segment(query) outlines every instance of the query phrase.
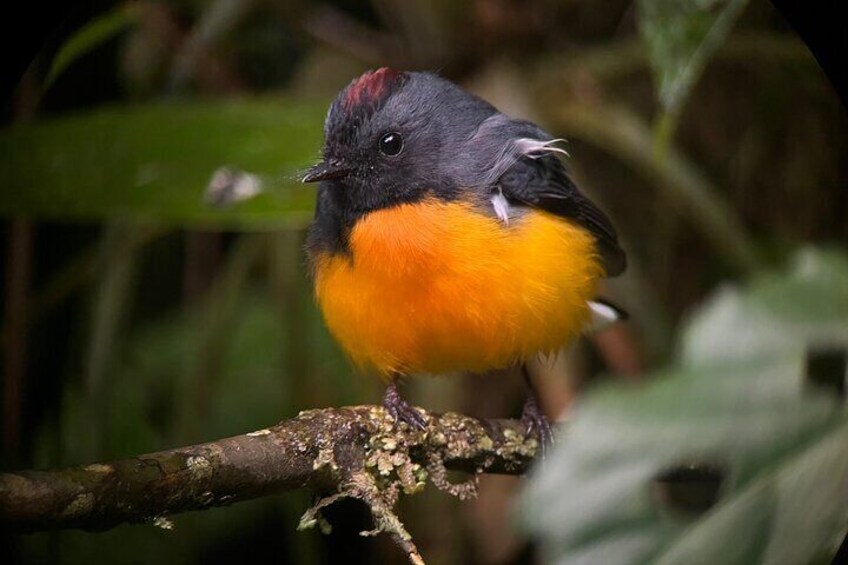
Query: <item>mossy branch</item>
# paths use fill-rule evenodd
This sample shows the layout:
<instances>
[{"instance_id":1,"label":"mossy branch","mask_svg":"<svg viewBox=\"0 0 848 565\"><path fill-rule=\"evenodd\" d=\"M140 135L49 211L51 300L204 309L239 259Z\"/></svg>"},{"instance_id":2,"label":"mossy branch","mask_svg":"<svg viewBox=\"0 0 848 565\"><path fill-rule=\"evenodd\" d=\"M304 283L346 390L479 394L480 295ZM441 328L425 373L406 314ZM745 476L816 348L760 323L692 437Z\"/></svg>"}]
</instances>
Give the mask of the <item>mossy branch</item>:
<instances>
[{"instance_id":1,"label":"mossy branch","mask_svg":"<svg viewBox=\"0 0 848 565\"><path fill-rule=\"evenodd\" d=\"M322 523L319 509L344 496L360 499L371 507L377 532L388 532L413 562L422 562L409 534L392 510L400 493L417 493L429 478L434 485L463 499L473 495L478 472L522 474L536 455L537 438L525 437L521 423L513 420L479 420L450 412L442 415L423 412L429 422L425 431L412 430L404 424L396 425L385 409L377 405L308 410L275 426L236 437L108 462L55 470L0 473L0 521L8 530L22 532L75 528L98 531L126 523L151 522L167 526L167 516L229 504L287 490L308 488L322 498L302 517L302 528ZM446 469L465 471L476 476L468 482L454 485L446 480Z\"/></svg>"}]
</instances>

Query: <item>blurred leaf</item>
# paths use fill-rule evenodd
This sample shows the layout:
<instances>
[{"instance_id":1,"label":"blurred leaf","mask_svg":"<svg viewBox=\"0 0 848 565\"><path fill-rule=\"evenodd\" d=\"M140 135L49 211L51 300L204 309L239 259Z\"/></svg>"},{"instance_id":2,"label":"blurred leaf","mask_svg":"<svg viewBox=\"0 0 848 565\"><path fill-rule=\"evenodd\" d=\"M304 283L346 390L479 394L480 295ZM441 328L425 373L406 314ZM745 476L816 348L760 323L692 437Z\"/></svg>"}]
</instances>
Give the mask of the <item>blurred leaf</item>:
<instances>
[{"instance_id":1,"label":"blurred leaf","mask_svg":"<svg viewBox=\"0 0 848 565\"><path fill-rule=\"evenodd\" d=\"M647 46L650 62L657 84L659 100L666 112L676 113L685 102L694 84L698 81L708 61L729 35L737 19L746 5L748 0L638 0L640 35Z\"/></svg>"},{"instance_id":2,"label":"blurred leaf","mask_svg":"<svg viewBox=\"0 0 848 565\"><path fill-rule=\"evenodd\" d=\"M682 362L658 375L647 387L609 386L592 392L572 412L569 426L546 465L540 468L523 500L523 523L542 540L547 562L566 563L805 563L829 548L848 520L848 425L843 398L808 387L805 381L807 347L817 346L822 340L848 354L845 292L848 267L843 255L810 250L803 252L788 273L759 276L747 290L723 290L696 315L685 333ZM805 300L823 302L838 311L822 316L822 303L810 308L804 320L788 320L782 304L813 288L819 291ZM746 314L761 311L758 323ZM700 495L712 485L712 498Z\"/></svg>"},{"instance_id":3,"label":"blurred leaf","mask_svg":"<svg viewBox=\"0 0 848 565\"><path fill-rule=\"evenodd\" d=\"M780 359L743 370L670 371L643 390L608 389L595 393L573 412L572 423L549 461L536 476L525 500L525 523L543 540L548 562L625 564L647 562L672 545L697 545L711 563L754 563L780 540L775 524L793 524L806 545L818 548L843 527L848 505L848 443L822 457L821 450L836 447L832 434L846 435L845 419L840 404L828 395L801 396L802 359ZM670 467L706 463L723 471L724 478L716 511L735 523L734 528L718 537L701 536L693 541L685 538L697 531L697 518L675 508L664 499L654 479ZM832 491L810 517L811 509L794 496L792 483L814 484L822 475L832 477L819 488ZM743 501L755 491L768 494L752 505ZM807 524L813 519L826 524L811 533ZM745 559L733 559L734 552L741 552ZM671 561L678 563L702 562L697 560Z\"/></svg>"},{"instance_id":4,"label":"blurred leaf","mask_svg":"<svg viewBox=\"0 0 848 565\"><path fill-rule=\"evenodd\" d=\"M748 0L639 0L639 27L642 40L647 46L649 62L654 74L658 100L662 109L655 121L653 135L653 151L656 161L664 160L668 146L675 132L680 113L693 88L700 78L708 62L725 41Z\"/></svg>"},{"instance_id":5,"label":"blurred leaf","mask_svg":"<svg viewBox=\"0 0 848 565\"><path fill-rule=\"evenodd\" d=\"M848 257L837 252L808 249L798 254L788 272L784 274L767 273L756 277L745 291L729 286L720 289L693 315L682 333L680 360L688 366L707 366L723 364L738 364L792 352L800 354L811 348L837 347L848 349Z\"/></svg>"},{"instance_id":6,"label":"blurred leaf","mask_svg":"<svg viewBox=\"0 0 848 565\"><path fill-rule=\"evenodd\" d=\"M114 107L48 121L16 125L0 132L0 180L5 188L0 194L0 215L22 214L56 219L153 218L170 224L247 229L264 229L308 221L314 201L314 190L297 183L297 173L316 159L321 141L324 104L293 103L282 99L253 99L225 102ZM204 190L220 166L230 166L259 175L265 192L251 199L222 210L203 204Z\"/></svg>"},{"instance_id":7,"label":"blurred leaf","mask_svg":"<svg viewBox=\"0 0 848 565\"><path fill-rule=\"evenodd\" d=\"M49 87L74 61L106 42L131 25L135 23L138 12L133 4L125 3L95 18L72 35L60 48L52 60L50 68L45 79L45 89Z\"/></svg>"},{"instance_id":8,"label":"blurred leaf","mask_svg":"<svg viewBox=\"0 0 848 565\"><path fill-rule=\"evenodd\" d=\"M766 473L732 500L704 519L667 549L657 561L662 564L733 563L767 563L796 564L811 563L814 557L836 547L828 547L845 528L846 513L845 506L848 501L848 425L843 424L782 464L773 473Z\"/></svg>"}]
</instances>

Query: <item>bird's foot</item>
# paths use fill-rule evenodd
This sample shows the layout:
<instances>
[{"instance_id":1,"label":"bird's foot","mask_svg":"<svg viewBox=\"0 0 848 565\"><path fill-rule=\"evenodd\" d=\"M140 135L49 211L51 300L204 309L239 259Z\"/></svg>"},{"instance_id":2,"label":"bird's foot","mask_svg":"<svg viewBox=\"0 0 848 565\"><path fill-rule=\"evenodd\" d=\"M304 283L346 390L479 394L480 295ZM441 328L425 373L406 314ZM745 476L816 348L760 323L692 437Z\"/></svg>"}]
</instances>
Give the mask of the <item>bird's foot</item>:
<instances>
[{"instance_id":1,"label":"bird's foot","mask_svg":"<svg viewBox=\"0 0 848 565\"><path fill-rule=\"evenodd\" d=\"M408 424L412 429L423 430L427 427L427 420L419 411L404 400L397 389L396 381L392 381L386 388L383 399L383 406L387 409L394 419L396 423L404 422Z\"/></svg>"},{"instance_id":2,"label":"bird's foot","mask_svg":"<svg viewBox=\"0 0 848 565\"><path fill-rule=\"evenodd\" d=\"M522 424L524 425L525 437L528 437L535 432L537 436L539 444L539 455L541 459L545 459L553 445L554 438L552 425L549 420L542 411L539 405L535 394L532 391L528 396L523 408L521 419Z\"/></svg>"}]
</instances>

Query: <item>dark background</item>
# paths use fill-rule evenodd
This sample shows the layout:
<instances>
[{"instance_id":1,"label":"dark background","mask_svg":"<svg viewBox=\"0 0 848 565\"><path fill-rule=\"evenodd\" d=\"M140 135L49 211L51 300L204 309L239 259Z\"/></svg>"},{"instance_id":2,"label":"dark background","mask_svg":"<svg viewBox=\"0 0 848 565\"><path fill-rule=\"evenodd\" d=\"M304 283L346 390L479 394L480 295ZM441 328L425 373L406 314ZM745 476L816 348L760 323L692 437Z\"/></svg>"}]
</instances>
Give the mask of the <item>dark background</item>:
<instances>
[{"instance_id":1,"label":"dark background","mask_svg":"<svg viewBox=\"0 0 848 565\"><path fill-rule=\"evenodd\" d=\"M133 26L80 58L41 96L37 88L51 59L72 34L114 3L84 2L67 9L24 6L15 17L4 18L3 115L5 122L47 120L105 105L189 101L267 95L328 102L336 90L365 69L389 62L403 67L436 69L502 107L529 114L555 135L567 136L577 179L607 209L621 232L634 269L607 292L635 314L632 324L612 335L582 344L567 369L569 380L552 378L546 386L549 413L558 414L585 385L609 371L634 380L669 357L677 325L687 310L722 281L743 278L748 272L706 238L697 223L647 177L639 174L612 143L556 119L557 103L574 100L602 115L613 101L650 125L661 112L649 69L642 65L615 76L573 62L601 47L638 39L638 15L630 2L496 0L438 4L444 19L429 29L442 43L432 48L392 18L392 2L259 2L209 50L216 71L199 73L174 86L166 81L174 51L210 9L205 2L150 3L177 33L177 44L162 51L150 46L161 30ZM59 218L25 210L3 218L4 379L9 379L9 358L17 355L22 394L4 401L3 410L21 413L15 429L5 428L4 469L79 464L249 431L309 407L376 401L380 384L353 374L322 328L311 299L300 249L305 223L301 218L271 235L192 225L162 224L152 236L120 217ZM848 244L848 177L844 65L846 30L834 1L817 3L752 1L732 33L769 34L790 51L808 45L830 82L811 58L779 55L715 57L685 104L672 144L700 169L750 237L765 264L779 264L794 249L807 243ZM130 525L105 534L57 533L2 538L2 562L45 563L148 561L222 563L263 554L278 562L404 562L388 541L357 536L370 526L366 510L356 503L343 502L328 510L333 535L294 531L300 512L309 505L307 494L293 493L176 519L176 532ZM533 545L513 534L506 509L519 483L514 478L486 477L478 501L462 504L434 491L401 503L401 511L424 553L435 563L520 563L534 560ZM523 397L517 377L488 375L412 383L413 399L436 409L459 409L477 415L518 415ZM149 46L159 71L132 79L127 52L132 41ZM80 257L94 265L43 309L44 293ZM28 321L24 327L8 322L15 276L23 274ZM95 353L99 325L116 330L106 353ZM221 336L203 337L200 329L222 311ZM241 279L232 288L220 282L233 268ZM183 372L202 376L173 388ZM344 26L353 23L371 31L363 37ZM102 317L111 307L118 321L111 327ZM223 347L188 347L206 339ZM121 282L121 269L130 269L129 282ZM122 253L103 252L114 244ZM238 272L241 259L251 265Z\"/></svg>"}]
</instances>

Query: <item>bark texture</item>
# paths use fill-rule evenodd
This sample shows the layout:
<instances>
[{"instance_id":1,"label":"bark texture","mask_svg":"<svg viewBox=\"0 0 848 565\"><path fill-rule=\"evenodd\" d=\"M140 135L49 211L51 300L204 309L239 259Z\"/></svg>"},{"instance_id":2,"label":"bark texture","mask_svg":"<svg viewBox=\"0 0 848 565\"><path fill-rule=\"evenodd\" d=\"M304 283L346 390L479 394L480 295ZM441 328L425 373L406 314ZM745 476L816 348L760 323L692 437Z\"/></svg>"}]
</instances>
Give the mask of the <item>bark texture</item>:
<instances>
[{"instance_id":1,"label":"bark texture","mask_svg":"<svg viewBox=\"0 0 848 565\"><path fill-rule=\"evenodd\" d=\"M411 494L423 488L427 481L463 499L475 495L476 475L483 472L522 474L535 456L538 445L536 436L525 437L523 426L515 420L480 420L453 413L438 415L421 410L429 425L422 431L410 429L406 424L397 425L382 406L358 406L305 411L278 425L236 437L108 462L56 470L11 472L0 475L0 523L11 531L25 532L70 528L101 531L122 524L148 521L167 526L167 515L219 506L287 490L309 488L319 496L317 504L303 515L301 528L322 524L320 509L342 497L355 497L367 503L374 514L375 532L387 532L415 563L423 563L408 533L392 510L401 492ZM473 475L469 482L454 484L445 478L448 469L465 471Z\"/></svg>"}]
</instances>

